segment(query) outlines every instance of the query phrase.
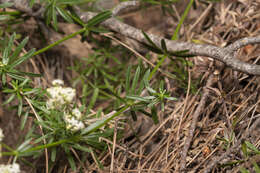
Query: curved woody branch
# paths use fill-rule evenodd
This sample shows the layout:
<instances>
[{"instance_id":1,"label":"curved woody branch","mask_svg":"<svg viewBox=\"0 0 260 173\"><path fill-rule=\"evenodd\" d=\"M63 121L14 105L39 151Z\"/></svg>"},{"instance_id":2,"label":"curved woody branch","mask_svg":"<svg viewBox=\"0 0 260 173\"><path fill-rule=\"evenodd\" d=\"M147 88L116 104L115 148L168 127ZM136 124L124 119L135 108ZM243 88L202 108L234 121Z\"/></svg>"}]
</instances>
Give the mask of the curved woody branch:
<instances>
[{"instance_id":1,"label":"curved woody branch","mask_svg":"<svg viewBox=\"0 0 260 173\"><path fill-rule=\"evenodd\" d=\"M165 40L168 51L173 52L184 50L189 50L189 53L194 55L210 57L220 61L231 67L232 69L240 71L246 73L256 75L260 75L260 66L258 65L246 63L234 57L233 52L238 49L246 45L251 44L255 44L260 43L260 36L256 37L248 37L237 41L225 48L221 48L216 46L201 44L197 44L185 42L175 41L169 40L162 37L156 36L151 34L147 34L155 44L159 47L161 47L161 40L163 39ZM137 41L142 43L149 44L149 43L146 39L141 30L121 22L113 18L103 21L102 25L108 28L125 36L133 39ZM90 19L97 14L91 12L81 13L78 9L77 11L82 20L86 22Z\"/></svg>"},{"instance_id":2,"label":"curved woody branch","mask_svg":"<svg viewBox=\"0 0 260 173\"><path fill-rule=\"evenodd\" d=\"M147 34L155 44L159 47L161 47L161 40L164 39L169 52L174 52L184 50L189 50L189 54L208 57L218 60L222 62L233 69L249 74L256 75L260 75L260 65L250 64L242 61L238 59L234 56L234 52L240 48L249 44L260 44L260 36L254 37L247 37L236 41L225 48L221 48L216 46L203 44L198 44L178 41L174 41L166 39L162 37L156 36L152 34ZM150 44L146 39L141 30L124 23L114 18L111 18L100 24L111 30L125 36L133 39L141 43ZM138 1L131 1L127 2L120 3L117 7L114 8L113 12L113 16L116 15L129 7L134 8L132 7L137 7L141 5ZM76 12L84 22L86 22L97 14L92 12L81 12L80 8L75 7L74 8ZM0 3L7 2L14 2L14 9L18 1L12 0L0 0ZM23 9L24 12L29 11L31 12L29 7L24 6Z\"/></svg>"}]
</instances>

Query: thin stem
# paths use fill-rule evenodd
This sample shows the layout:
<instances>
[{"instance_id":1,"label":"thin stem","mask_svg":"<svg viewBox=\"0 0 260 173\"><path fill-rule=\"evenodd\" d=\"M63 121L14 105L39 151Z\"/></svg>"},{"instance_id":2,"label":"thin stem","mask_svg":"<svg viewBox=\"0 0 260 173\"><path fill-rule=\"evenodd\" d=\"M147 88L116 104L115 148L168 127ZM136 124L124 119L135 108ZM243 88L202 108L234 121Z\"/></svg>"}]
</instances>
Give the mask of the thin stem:
<instances>
[{"instance_id":1,"label":"thin stem","mask_svg":"<svg viewBox=\"0 0 260 173\"><path fill-rule=\"evenodd\" d=\"M182 16L181 17L181 18L177 26L171 39L172 40L178 40L178 34L181 27L185 19L186 18L189 11L192 5L194 0L190 0L190 1L185 10Z\"/></svg>"},{"instance_id":2,"label":"thin stem","mask_svg":"<svg viewBox=\"0 0 260 173\"><path fill-rule=\"evenodd\" d=\"M77 35L82 33L86 31L86 28L84 28L80 29L80 30L69 35L49 45L39 50L32 55L34 56L44 52L49 49L67 40L76 36Z\"/></svg>"},{"instance_id":3,"label":"thin stem","mask_svg":"<svg viewBox=\"0 0 260 173\"><path fill-rule=\"evenodd\" d=\"M39 116L32 105L30 100L26 97L24 97L26 101L29 105L33 112L36 118L39 122L41 122L41 118ZM48 173L48 153L47 148L45 148L45 152L46 164L46 173ZM43 129L41 125L39 125L41 133L42 133L42 136L44 136L44 134ZM43 141L45 145L47 143L44 137Z\"/></svg>"},{"instance_id":4,"label":"thin stem","mask_svg":"<svg viewBox=\"0 0 260 173\"><path fill-rule=\"evenodd\" d=\"M148 79L150 80L153 76L154 74L159 68L164 61L166 59L167 55L164 55L160 61L158 63L153 69L151 73L150 74Z\"/></svg>"}]
</instances>

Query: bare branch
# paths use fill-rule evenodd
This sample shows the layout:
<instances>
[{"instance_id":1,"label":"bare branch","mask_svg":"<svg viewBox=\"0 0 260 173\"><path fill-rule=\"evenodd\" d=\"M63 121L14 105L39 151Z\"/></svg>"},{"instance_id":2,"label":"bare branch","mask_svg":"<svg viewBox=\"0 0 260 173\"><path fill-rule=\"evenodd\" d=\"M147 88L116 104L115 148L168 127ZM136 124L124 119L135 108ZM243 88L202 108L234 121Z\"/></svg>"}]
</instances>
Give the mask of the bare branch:
<instances>
[{"instance_id":1,"label":"bare branch","mask_svg":"<svg viewBox=\"0 0 260 173\"><path fill-rule=\"evenodd\" d=\"M256 75L260 75L260 66L258 65L246 63L234 57L233 52L237 49L248 44L254 44L260 43L260 37L248 37L237 41L233 44L226 48L222 48L215 46L203 44L197 44L185 42L175 41L169 40L162 37L156 36L152 34L147 34L155 44L159 47L161 47L161 40L163 39L165 40L168 51L173 52L184 50L189 50L189 53L195 55L209 57L220 61L224 63L228 66L235 70L250 74ZM108 28L125 36L145 44L150 44L146 39L141 30L126 24L115 19L111 18L103 22L102 25ZM96 15L96 13L89 12L83 13L77 8L75 8L77 13L84 22L86 22L90 19Z\"/></svg>"},{"instance_id":2,"label":"bare branch","mask_svg":"<svg viewBox=\"0 0 260 173\"><path fill-rule=\"evenodd\" d=\"M113 16L119 15L122 11L127 9L128 10L130 8L135 7L139 7L140 3L139 1L126 1L128 2L123 2L118 5L114 8L112 12Z\"/></svg>"},{"instance_id":3,"label":"bare branch","mask_svg":"<svg viewBox=\"0 0 260 173\"><path fill-rule=\"evenodd\" d=\"M258 37L248 37L240 39L236 41L230 45L225 48L226 49L231 52L237 51L238 49L243 47L249 44L259 44L260 42L260 36L256 36Z\"/></svg>"},{"instance_id":4,"label":"bare branch","mask_svg":"<svg viewBox=\"0 0 260 173\"><path fill-rule=\"evenodd\" d=\"M150 34L148 34L152 41L159 47L161 47L161 40L164 39L166 43L167 48L170 52L174 52L184 50L189 50L189 53L195 55L209 57L222 62L233 69L249 74L256 75L260 75L260 65L250 64L242 61L238 59L234 56L234 51L248 44L260 44L260 36L256 37L247 37L237 41L225 48L222 48L215 46L203 44L197 44L185 42L174 41ZM114 18L112 18L105 21L100 24L111 30L119 33L125 36L133 39L141 43L148 44L149 43L144 36L141 30L131 26L119 21ZM82 13L79 8L74 7L75 11L76 11L83 21L87 22L90 19L96 15L96 13L88 12ZM129 6L137 6L139 5L138 1L133 1L124 4L120 4L114 9L114 14L118 14L122 10ZM12 0L0 0L0 2L14 2L14 8L22 9L20 4L27 4L25 3L20 3L26 0L20 0L16 1ZM22 11L31 14L31 11L25 5Z\"/></svg>"}]
</instances>

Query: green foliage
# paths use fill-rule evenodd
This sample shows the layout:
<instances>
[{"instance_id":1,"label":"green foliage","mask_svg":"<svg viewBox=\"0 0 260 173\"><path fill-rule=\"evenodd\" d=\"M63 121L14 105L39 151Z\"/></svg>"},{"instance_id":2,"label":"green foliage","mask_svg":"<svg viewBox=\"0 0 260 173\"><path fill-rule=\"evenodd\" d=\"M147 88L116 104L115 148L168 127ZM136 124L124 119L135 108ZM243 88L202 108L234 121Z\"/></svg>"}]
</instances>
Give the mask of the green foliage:
<instances>
[{"instance_id":1,"label":"green foliage","mask_svg":"<svg viewBox=\"0 0 260 173\"><path fill-rule=\"evenodd\" d=\"M23 55L24 56L19 57L19 55L23 47L24 47L28 40L28 38L26 38L16 47L14 51L12 51L12 49L14 46L14 42L16 34L14 33L10 38L6 45L2 53L2 59L0 62L0 74L2 81L3 85L5 85L7 76L8 76L14 79L22 81L26 79L24 76L24 75L34 77L38 77L42 75L30 73L20 71L15 68L16 67L27 60L32 57L34 52L35 52L35 49L30 50L30 51Z\"/></svg>"},{"instance_id":2,"label":"green foliage","mask_svg":"<svg viewBox=\"0 0 260 173\"><path fill-rule=\"evenodd\" d=\"M133 120L137 120L137 112L145 115L151 118L155 123L159 123L158 119L157 110L164 110L166 101L173 101L177 98L171 97L164 87L164 82L161 80L156 81L152 87L150 82L165 58L174 56L183 57L189 56L188 50L181 51L172 53L167 50L165 40L161 40L160 48L154 44L148 36L144 34L150 44L146 46L163 57L154 69L150 72L149 66L145 68L141 61L136 65L130 65L124 62L131 56L128 50L119 46L112 45L111 40L107 39L98 40L94 36L107 31L97 25L110 18L112 13L108 11L101 12L85 23L77 16L72 12L70 7L76 4L91 1L85 0L41 0L40 2L44 7L44 16L47 26L52 26L57 32L58 28L59 17L62 17L66 22L79 24L82 28L78 31L67 36L37 51L33 49L27 52L21 53L28 41L28 37L22 40L18 40L15 32L9 37L1 38L1 46L2 57L0 63L0 71L2 91L8 98L3 105L12 107L17 110L18 117L21 117L21 131L25 127L28 117L35 118L32 127L24 138L24 141L14 149L4 144L1 145L8 151L1 154L14 156L14 160L20 159L25 162L30 163L24 158L29 156L34 158L41 157L46 149L50 154L50 170L52 170L59 157L65 153L68 162L74 171L78 167L73 150L79 153L79 158L84 158L88 152L98 164L101 169L102 165L97 158L97 154L107 150L107 143L100 140L100 138L106 138L112 140L114 130L109 123L116 117L131 113ZM77 104L68 105L57 110L48 108L46 101L49 96L44 89L34 87L32 82L31 77L41 77L41 75L28 72L20 71L20 66L31 58L44 52L79 34L82 34L82 41L87 38L96 46L89 57L84 57L80 60L75 61L75 66L69 68L79 74L73 81L73 86L81 89L80 94L80 100L78 100L82 105L79 109L84 115L82 120L85 124L84 128L76 131L69 130L63 116L77 106ZM0 20L7 21L7 25L12 26L10 22L19 19L24 21L23 13L17 11L11 12L5 12L4 10L0 12ZM159 4L163 6L167 6L176 1L169 0L167 1L155 1L151 0L146 2L153 4ZM92 111L99 107L100 103L108 102L108 106L97 110L94 115ZM6 8L14 5L10 3L0 4L0 8ZM35 4L35 0L30 0L31 7ZM16 46L15 42L20 42ZM39 134L39 126L41 130Z\"/></svg>"},{"instance_id":3,"label":"green foliage","mask_svg":"<svg viewBox=\"0 0 260 173\"><path fill-rule=\"evenodd\" d=\"M73 19L71 17L70 11L67 10L67 7L73 5L89 2L90 1L82 0L46 0L45 3L46 3L45 8L45 13L44 13L47 25L52 25L56 31L58 30L57 26L58 22L57 17L58 14L66 21L69 23L73 23ZM34 4L34 0L31 0L30 5Z\"/></svg>"},{"instance_id":4,"label":"green foliage","mask_svg":"<svg viewBox=\"0 0 260 173\"><path fill-rule=\"evenodd\" d=\"M193 66L192 62L185 59L183 58L186 57L191 57L195 56L188 53L190 51L186 50L179 51L173 52L168 52L167 47L164 39L161 40L161 48L158 47L144 31L143 33L145 37L149 43L149 45L145 45L148 49L155 53L159 54L158 57L159 60L155 68L152 70L151 75L155 74L159 68L162 65L166 58L172 59L171 63L172 67L170 70L171 70L173 74L169 74L173 77L172 78L178 81L178 87L184 88L186 92L188 88L188 71L187 69ZM197 86L198 82L194 80L192 80L190 85L191 91L191 93L195 94L197 90ZM176 57L175 59L172 57Z\"/></svg>"}]
</instances>

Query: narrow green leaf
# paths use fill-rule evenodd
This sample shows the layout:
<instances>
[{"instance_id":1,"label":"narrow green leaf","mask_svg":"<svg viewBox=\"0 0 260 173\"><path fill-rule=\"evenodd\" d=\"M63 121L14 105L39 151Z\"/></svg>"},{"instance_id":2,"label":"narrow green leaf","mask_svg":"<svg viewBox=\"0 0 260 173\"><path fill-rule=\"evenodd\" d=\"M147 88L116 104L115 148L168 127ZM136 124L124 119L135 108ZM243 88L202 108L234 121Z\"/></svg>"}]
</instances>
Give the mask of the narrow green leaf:
<instances>
[{"instance_id":1,"label":"narrow green leaf","mask_svg":"<svg viewBox=\"0 0 260 173\"><path fill-rule=\"evenodd\" d=\"M157 64L154 68L150 74L149 79L151 79L155 73L159 68L167 57L167 55L163 55L159 62Z\"/></svg>"},{"instance_id":2,"label":"narrow green leaf","mask_svg":"<svg viewBox=\"0 0 260 173\"><path fill-rule=\"evenodd\" d=\"M152 118L154 122L154 124L158 124L159 122L156 108L154 105L151 110Z\"/></svg>"},{"instance_id":3,"label":"narrow green leaf","mask_svg":"<svg viewBox=\"0 0 260 173\"><path fill-rule=\"evenodd\" d=\"M53 147L51 150L51 161L54 162L55 162L56 158L57 151L57 147Z\"/></svg>"},{"instance_id":4,"label":"narrow green leaf","mask_svg":"<svg viewBox=\"0 0 260 173\"><path fill-rule=\"evenodd\" d=\"M18 45L10 58L10 62L11 62L16 59L19 55L22 49L23 47L24 49L24 47L27 43L29 39L29 37L25 37L27 38L23 39L23 41Z\"/></svg>"},{"instance_id":5,"label":"narrow green leaf","mask_svg":"<svg viewBox=\"0 0 260 173\"><path fill-rule=\"evenodd\" d=\"M24 91L24 95L36 94L41 92L42 90L39 88L35 88L31 89L33 88L28 88L28 90L26 89L24 89L25 93Z\"/></svg>"},{"instance_id":6,"label":"narrow green leaf","mask_svg":"<svg viewBox=\"0 0 260 173\"><path fill-rule=\"evenodd\" d=\"M69 23L73 23L73 21L69 15L66 11L67 10L62 9L64 8L56 7L56 9L61 16Z\"/></svg>"},{"instance_id":7,"label":"narrow green leaf","mask_svg":"<svg viewBox=\"0 0 260 173\"><path fill-rule=\"evenodd\" d=\"M96 102L97 98L99 94L99 88L95 88L94 91L94 92L90 101L88 108L88 110L92 109L94 105Z\"/></svg>"},{"instance_id":8,"label":"narrow green leaf","mask_svg":"<svg viewBox=\"0 0 260 173\"><path fill-rule=\"evenodd\" d=\"M31 79L27 78L18 86L22 87Z\"/></svg>"},{"instance_id":9,"label":"narrow green leaf","mask_svg":"<svg viewBox=\"0 0 260 173\"><path fill-rule=\"evenodd\" d=\"M93 152L92 151L91 149L84 146L78 145L80 144L76 144L72 146L74 147L73 148L83 151L89 153Z\"/></svg>"},{"instance_id":10,"label":"narrow green leaf","mask_svg":"<svg viewBox=\"0 0 260 173\"><path fill-rule=\"evenodd\" d=\"M155 94L157 92L155 90L148 86L146 86L146 88L150 93Z\"/></svg>"},{"instance_id":11,"label":"narrow green leaf","mask_svg":"<svg viewBox=\"0 0 260 173\"><path fill-rule=\"evenodd\" d=\"M22 113L23 102L21 98L19 101L18 110L18 116L20 117Z\"/></svg>"},{"instance_id":12,"label":"narrow green leaf","mask_svg":"<svg viewBox=\"0 0 260 173\"><path fill-rule=\"evenodd\" d=\"M98 14L87 22L87 27L91 27L96 25L104 21L112 16L112 15L111 11L105 11L103 12L102 12Z\"/></svg>"},{"instance_id":13,"label":"narrow green leaf","mask_svg":"<svg viewBox=\"0 0 260 173\"><path fill-rule=\"evenodd\" d=\"M106 33L111 32L109 30L104 28L100 26L98 27L88 27L88 30L93 32L96 33Z\"/></svg>"},{"instance_id":14,"label":"narrow green leaf","mask_svg":"<svg viewBox=\"0 0 260 173\"><path fill-rule=\"evenodd\" d=\"M161 49L157 48L154 47L147 44L144 44L145 47L152 52L156 53L157 54L163 54L163 51Z\"/></svg>"},{"instance_id":15,"label":"narrow green leaf","mask_svg":"<svg viewBox=\"0 0 260 173\"><path fill-rule=\"evenodd\" d=\"M55 31L58 31L58 29L57 16L55 8L56 3L53 3L52 8L51 6L52 13L51 11L52 17L52 26L54 27Z\"/></svg>"},{"instance_id":16,"label":"narrow green leaf","mask_svg":"<svg viewBox=\"0 0 260 173\"><path fill-rule=\"evenodd\" d=\"M241 173L251 173L243 167L241 168L240 169Z\"/></svg>"},{"instance_id":17,"label":"narrow green leaf","mask_svg":"<svg viewBox=\"0 0 260 173\"><path fill-rule=\"evenodd\" d=\"M136 72L133 80L130 94L133 95L135 94L135 90L137 86L138 81L140 76L140 66L138 66L136 70Z\"/></svg>"},{"instance_id":18,"label":"narrow green leaf","mask_svg":"<svg viewBox=\"0 0 260 173\"><path fill-rule=\"evenodd\" d=\"M108 79L104 78L104 80L106 88L107 88L112 91L113 91L113 85L111 85Z\"/></svg>"},{"instance_id":19,"label":"narrow green leaf","mask_svg":"<svg viewBox=\"0 0 260 173\"><path fill-rule=\"evenodd\" d=\"M126 96L126 98L134 100L146 102L150 102L152 100L148 99L147 99L143 97L131 95L130 96Z\"/></svg>"},{"instance_id":20,"label":"narrow green leaf","mask_svg":"<svg viewBox=\"0 0 260 173\"><path fill-rule=\"evenodd\" d=\"M242 151L245 157L248 157L247 146L243 141L241 148L242 146Z\"/></svg>"},{"instance_id":21,"label":"narrow green leaf","mask_svg":"<svg viewBox=\"0 0 260 173\"><path fill-rule=\"evenodd\" d=\"M91 2L94 0L60 0L56 3L59 4L65 5L65 4L69 5L73 5L83 3Z\"/></svg>"},{"instance_id":22,"label":"narrow green leaf","mask_svg":"<svg viewBox=\"0 0 260 173\"><path fill-rule=\"evenodd\" d=\"M153 116L151 114L142 109L139 109L138 111L151 118Z\"/></svg>"},{"instance_id":23,"label":"narrow green leaf","mask_svg":"<svg viewBox=\"0 0 260 173\"><path fill-rule=\"evenodd\" d=\"M1 105L5 105L8 104L12 101L14 100L15 96L15 94L11 94L11 96Z\"/></svg>"},{"instance_id":24,"label":"narrow green leaf","mask_svg":"<svg viewBox=\"0 0 260 173\"><path fill-rule=\"evenodd\" d=\"M253 161L254 169L256 173L260 173L260 169L258 165L255 161Z\"/></svg>"},{"instance_id":25,"label":"narrow green leaf","mask_svg":"<svg viewBox=\"0 0 260 173\"><path fill-rule=\"evenodd\" d=\"M151 45L153 47L156 49L160 50L160 49L150 38L143 30L142 32L146 39Z\"/></svg>"},{"instance_id":26,"label":"narrow green leaf","mask_svg":"<svg viewBox=\"0 0 260 173\"><path fill-rule=\"evenodd\" d=\"M29 76L32 77L42 77L42 74L38 74L27 72L17 71L16 74Z\"/></svg>"},{"instance_id":27,"label":"narrow green leaf","mask_svg":"<svg viewBox=\"0 0 260 173\"><path fill-rule=\"evenodd\" d=\"M12 93L16 91L13 89L8 88L4 88L2 91L4 93Z\"/></svg>"},{"instance_id":28,"label":"narrow green leaf","mask_svg":"<svg viewBox=\"0 0 260 173\"><path fill-rule=\"evenodd\" d=\"M165 41L163 38L161 41L161 46L164 51L164 53L167 53L168 52Z\"/></svg>"},{"instance_id":29,"label":"narrow green leaf","mask_svg":"<svg viewBox=\"0 0 260 173\"><path fill-rule=\"evenodd\" d=\"M27 110L26 112L23 116L22 118L20 130L23 130L28 118L29 113Z\"/></svg>"},{"instance_id":30,"label":"narrow green leaf","mask_svg":"<svg viewBox=\"0 0 260 173\"><path fill-rule=\"evenodd\" d=\"M174 97L170 97L166 96L165 99L173 101L177 101L178 99Z\"/></svg>"},{"instance_id":31,"label":"narrow green leaf","mask_svg":"<svg viewBox=\"0 0 260 173\"><path fill-rule=\"evenodd\" d=\"M30 0L29 5L30 8L32 8L35 2L35 0Z\"/></svg>"},{"instance_id":32,"label":"narrow green leaf","mask_svg":"<svg viewBox=\"0 0 260 173\"><path fill-rule=\"evenodd\" d=\"M7 47L6 46L3 52L2 59L3 64L6 65L8 64L9 60L9 55L12 49L13 43L16 36L16 33L13 33L9 40Z\"/></svg>"},{"instance_id":33,"label":"narrow green leaf","mask_svg":"<svg viewBox=\"0 0 260 173\"><path fill-rule=\"evenodd\" d=\"M52 9L52 4L48 4L45 8L45 17L46 23L48 26L51 22L52 15L52 11L51 7Z\"/></svg>"},{"instance_id":34,"label":"narrow green leaf","mask_svg":"<svg viewBox=\"0 0 260 173\"><path fill-rule=\"evenodd\" d=\"M130 107L126 106L124 107L123 107L118 111L117 112L106 117L102 119L97 121L86 128L82 130L81 134L84 135L88 134L95 131L106 124L108 122L114 118L118 116L129 108Z\"/></svg>"},{"instance_id":35,"label":"narrow green leaf","mask_svg":"<svg viewBox=\"0 0 260 173\"><path fill-rule=\"evenodd\" d=\"M137 116L135 112L136 111L131 110L131 112L130 110L131 116L133 120L133 121L137 121Z\"/></svg>"},{"instance_id":36,"label":"narrow green leaf","mask_svg":"<svg viewBox=\"0 0 260 173\"><path fill-rule=\"evenodd\" d=\"M190 1L181 17L181 18L177 26L171 39L174 40L178 40L178 35L182 25L184 22L184 21L188 14L190 9L191 9L192 5L194 0L190 0Z\"/></svg>"},{"instance_id":37,"label":"narrow green leaf","mask_svg":"<svg viewBox=\"0 0 260 173\"><path fill-rule=\"evenodd\" d=\"M6 73L2 74L2 82L4 86L6 83L6 74L4 74Z\"/></svg>"},{"instance_id":38,"label":"narrow green leaf","mask_svg":"<svg viewBox=\"0 0 260 173\"><path fill-rule=\"evenodd\" d=\"M11 72L7 73L7 75L14 79L16 79L22 81L26 79L27 78L25 78L22 76L20 76L14 73L9 73Z\"/></svg>"},{"instance_id":39,"label":"narrow green leaf","mask_svg":"<svg viewBox=\"0 0 260 173\"><path fill-rule=\"evenodd\" d=\"M7 8L13 6L14 3L9 2L5 2L0 4L0 8Z\"/></svg>"},{"instance_id":40,"label":"narrow green leaf","mask_svg":"<svg viewBox=\"0 0 260 173\"><path fill-rule=\"evenodd\" d=\"M76 166L75 162L73 158L69 153L67 156L67 160L68 159L71 169L72 168L73 171L76 171Z\"/></svg>"},{"instance_id":41,"label":"narrow green leaf","mask_svg":"<svg viewBox=\"0 0 260 173\"><path fill-rule=\"evenodd\" d=\"M256 154L260 154L260 152L254 145L247 141L245 141L245 143L247 146L249 148L255 152Z\"/></svg>"},{"instance_id":42,"label":"narrow green leaf","mask_svg":"<svg viewBox=\"0 0 260 173\"><path fill-rule=\"evenodd\" d=\"M33 138L30 138L26 140L17 148L17 151L24 151L24 148L28 148L27 147L30 143L32 139Z\"/></svg>"},{"instance_id":43,"label":"narrow green leaf","mask_svg":"<svg viewBox=\"0 0 260 173\"><path fill-rule=\"evenodd\" d=\"M148 87L149 85L150 78L149 80L150 73L150 69L148 69L145 73L145 74L143 78L144 83L145 87Z\"/></svg>"},{"instance_id":44,"label":"narrow green leaf","mask_svg":"<svg viewBox=\"0 0 260 173\"><path fill-rule=\"evenodd\" d=\"M113 76L105 72L104 70L100 70L101 73L107 78L116 82L117 81L116 77Z\"/></svg>"},{"instance_id":45,"label":"narrow green leaf","mask_svg":"<svg viewBox=\"0 0 260 173\"><path fill-rule=\"evenodd\" d=\"M131 72L132 66L130 65L127 70L126 77L126 85L125 83L126 91L127 96L128 95L130 91L130 82Z\"/></svg>"},{"instance_id":46,"label":"narrow green leaf","mask_svg":"<svg viewBox=\"0 0 260 173\"><path fill-rule=\"evenodd\" d=\"M11 20L13 18L9 15L0 15L0 21Z\"/></svg>"},{"instance_id":47,"label":"narrow green leaf","mask_svg":"<svg viewBox=\"0 0 260 173\"><path fill-rule=\"evenodd\" d=\"M34 106L38 109L42 111L47 114L50 114L50 111L43 106L39 105L39 103L33 100L29 99L29 100L32 104ZM41 121L42 121L42 120L41 119Z\"/></svg>"},{"instance_id":48,"label":"narrow green leaf","mask_svg":"<svg viewBox=\"0 0 260 173\"><path fill-rule=\"evenodd\" d=\"M13 62L10 66L11 69L15 67L25 61L31 57L32 57L33 53L34 55L35 49L31 49L30 51L25 54L25 55L18 59Z\"/></svg>"}]
</instances>

